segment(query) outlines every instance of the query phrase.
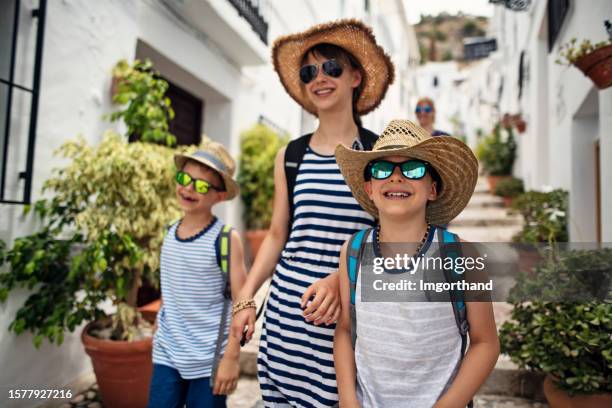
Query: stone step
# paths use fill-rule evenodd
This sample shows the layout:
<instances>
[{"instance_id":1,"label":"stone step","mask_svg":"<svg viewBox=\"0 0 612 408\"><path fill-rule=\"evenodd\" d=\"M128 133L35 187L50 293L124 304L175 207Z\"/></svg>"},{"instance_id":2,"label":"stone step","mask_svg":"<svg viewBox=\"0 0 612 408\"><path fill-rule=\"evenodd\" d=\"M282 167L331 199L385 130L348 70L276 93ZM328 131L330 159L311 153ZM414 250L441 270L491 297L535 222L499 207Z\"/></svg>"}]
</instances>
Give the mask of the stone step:
<instances>
[{"instance_id":1,"label":"stone step","mask_svg":"<svg viewBox=\"0 0 612 408\"><path fill-rule=\"evenodd\" d=\"M470 200L466 208L479 208L483 207L486 208L490 207L499 208L504 208L503 198L492 195L488 193L475 193Z\"/></svg>"},{"instance_id":2,"label":"stone step","mask_svg":"<svg viewBox=\"0 0 612 408\"><path fill-rule=\"evenodd\" d=\"M458 226L465 227L471 226L478 227L509 226L522 225L522 217L519 215L510 215L507 210L503 208L467 208L450 223L452 227Z\"/></svg>"},{"instance_id":3,"label":"stone step","mask_svg":"<svg viewBox=\"0 0 612 408\"><path fill-rule=\"evenodd\" d=\"M459 235L463 239L470 242L510 242L513 236L521 230L522 226L518 225L489 227L473 226L467 226L457 225L453 222L449 227L449 230Z\"/></svg>"}]
</instances>

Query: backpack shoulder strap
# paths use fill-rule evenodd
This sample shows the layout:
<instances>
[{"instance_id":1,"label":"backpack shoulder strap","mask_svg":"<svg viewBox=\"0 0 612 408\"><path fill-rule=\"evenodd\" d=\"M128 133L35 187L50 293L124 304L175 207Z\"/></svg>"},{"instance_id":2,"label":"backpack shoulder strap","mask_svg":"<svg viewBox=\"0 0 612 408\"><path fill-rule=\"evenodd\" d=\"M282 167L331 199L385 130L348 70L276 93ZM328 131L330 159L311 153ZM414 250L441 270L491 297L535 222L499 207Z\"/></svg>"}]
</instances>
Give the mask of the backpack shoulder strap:
<instances>
[{"instance_id":1,"label":"backpack shoulder strap","mask_svg":"<svg viewBox=\"0 0 612 408\"><path fill-rule=\"evenodd\" d=\"M359 129L359 134L360 140L364 148L364 150L368 150L366 151L372 150L374 144L378 138L378 135L377 135L373 132L365 128L361 127Z\"/></svg>"},{"instance_id":2,"label":"backpack shoulder strap","mask_svg":"<svg viewBox=\"0 0 612 408\"><path fill-rule=\"evenodd\" d=\"M231 256L231 235L232 229L228 224L223 226L215 242L215 249L217 262L223 274L224 283L223 302L223 306L221 318L219 326L218 334L213 363L212 373L210 379L210 385L214 386L215 379L218 367L221 357L221 350L225 335L225 329L227 318L231 304L230 262Z\"/></svg>"},{"instance_id":3,"label":"backpack shoulder strap","mask_svg":"<svg viewBox=\"0 0 612 408\"><path fill-rule=\"evenodd\" d=\"M356 340L356 314L355 303L357 282L361 259L368 235L372 229L369 228L358 231L352 235L348 242L346 256L346 263L350 286L350 304L349 309L351 321L351 334L353 349L355 348Z\"/></svg>"},{"instance_id":4,"label":"backpack shoulder strap","mask_svg":"<svg viewBox=\"0 0 612 408\"><path fill-rule=\"evenodd\" d=\"M224 298L231 299L230 265L231 253L231 232L233 229L228 225L224 225L221 230L215 242L215 248L217 263L223 273L225 285L224 286Z\"/></svg>"},{"instance_id":5,"label":"backpack shoulder strap","mask_svg":"<svg viewBox=\"0 0 612 408\"><path fill-rule=\"evenodd\" d=\"M291 141L286 147L284 161L284 167L287 187L287 191L289 206L289 213L290 219L289 228L290 231L293 220L294 207L293 192L299 167L303 159L312 136L312 133L301 136L297 139Z\"/></svg>"},{"instance_id":6,"label":"backpack shoulder strap","mask_svg":"<svg viewBox=\"0 0 612 408\"><path fill-rule=\"evenodd\" d=\"M455 319L461 336L466 338L469 331L469 324L467 320L467 309L465 303L465 298L463 290L452 290L450 293ZM443 259L448 258L456 259L462 256L459 244L460 240L456 234L450 232L444 228L438 227L438 240L440 244L441 255ZM444 269L445 277L448 283L463 280L463 275L458 273L454 269L450 270ZM462 341L462 356L467 345L465 341Z\"/></svg>"}]
</instances>

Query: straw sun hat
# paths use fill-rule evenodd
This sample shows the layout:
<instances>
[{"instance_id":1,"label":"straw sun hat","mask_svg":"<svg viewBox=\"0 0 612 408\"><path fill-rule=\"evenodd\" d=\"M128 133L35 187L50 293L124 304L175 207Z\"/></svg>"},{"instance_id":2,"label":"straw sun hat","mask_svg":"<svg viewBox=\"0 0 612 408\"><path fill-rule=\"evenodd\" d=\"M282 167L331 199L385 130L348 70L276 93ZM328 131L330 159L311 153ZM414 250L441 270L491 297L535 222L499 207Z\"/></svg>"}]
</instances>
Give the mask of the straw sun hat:
<instances>
[{"instance_id":1,"label":"straw sun hat","mask_svg":"<svg viewBox=\"0 0 612 408\"><path fill-rule=\"evenodd\" d=\"M218 173L223 180L224 185L227 192L227 200L231 200L232 198L236 197L239 192L239 187L236 181L232 178L235 172L236 167L235 162L222 144L208 140L203 143L198 150L190 154L176 154L174 157L175 164L178 169L182 169L186 162L190 160L200 163L212 169Z\"/></svg>"},{"instance_id":2,"label":"straw sun hat","mask_svg":"<svg viewBox=\"0 0 612 408\"><path fill-rule=\"evenodd\" d=\"M392 120L385 129L374 145L372 151L356 151L339 144L335 150L336 159L342 173L355 198L364 209L374 216L378 218L378 211L374 203L368 196L364 188L364 171L368 163L373 160L390 156L404 156L428 162L438 173L442 181L442 188L436 200L429 203L426 215L428 222L438 225L446 224L456 217L465 207L473 194L477 180L478 163L470 148L458 139L451 137L432 137L426 130L407 120Z\"/></svg>"},{"instance_id":3,"label":"straw sun hat","mask_svg":"<svg viewBox=\"0 0 612 408\"><path fill-rule=\"evenodd\" d=\"M308 98L299 76L299 72L304 55L310 48L318 44L326 43L335 45L345 50L355 57L362 67L364 72L362 80L363 89L357 102L356 108L359 114L363 115L375 109L383 99L389 86L394 81L394 67L389 56L385 52L382 47L377 44L372 29L357 19L345 19L314 26L306 31L277 38L273 44L272 53L273 64L285 89L293 99L311 114L316 115L316 107Z\"/></svg>"}]
</instances>

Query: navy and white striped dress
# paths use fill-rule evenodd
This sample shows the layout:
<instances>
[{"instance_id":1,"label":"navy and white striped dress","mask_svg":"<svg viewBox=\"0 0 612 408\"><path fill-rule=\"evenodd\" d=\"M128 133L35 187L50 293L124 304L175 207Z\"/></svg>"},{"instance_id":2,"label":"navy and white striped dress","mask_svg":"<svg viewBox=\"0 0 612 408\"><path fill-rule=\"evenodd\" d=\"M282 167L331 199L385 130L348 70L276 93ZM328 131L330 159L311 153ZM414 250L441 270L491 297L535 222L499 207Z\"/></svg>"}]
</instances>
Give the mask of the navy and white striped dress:
<instances>
[{"instance_id":1,"label":"navy and white striped dress","mask_svg":"<svg viewBox=\"0 0 612 408\"><path fill-rule=\"evenodd\" d=\"M260 343L258 362L258 374L264 402L267 407L330 407L338 401L333 358L333 346L334 326L317 326L304 320L300 306L301 297L308 286L338 269L340 247L355 231L372 226L375 220L362 209L353 197L340 172L334 156L322 156L308 148L298 171L294 192L294 220L289 237L273 276Z\"/></svg>"},{"instance_id":2,"label":"navy and white striped dress","mask_svg":"<svg viewBox=\"0 0 612 408\"><path fill-rule=\"evenodd\" d=\"M196 379L210 376L212 369L224 303L224 277L217 261L215 244L224 224L215 218L209 225L193 237L181 240L176 233L179 222L170 227L164 239L160 261L160 280L163 304L158 314L158 328L155 334L153 344L153 363L165 365L177 369L183 379ZM228 312L222 351L227 343L231 313Z\"/></svg>"}]
</instances>

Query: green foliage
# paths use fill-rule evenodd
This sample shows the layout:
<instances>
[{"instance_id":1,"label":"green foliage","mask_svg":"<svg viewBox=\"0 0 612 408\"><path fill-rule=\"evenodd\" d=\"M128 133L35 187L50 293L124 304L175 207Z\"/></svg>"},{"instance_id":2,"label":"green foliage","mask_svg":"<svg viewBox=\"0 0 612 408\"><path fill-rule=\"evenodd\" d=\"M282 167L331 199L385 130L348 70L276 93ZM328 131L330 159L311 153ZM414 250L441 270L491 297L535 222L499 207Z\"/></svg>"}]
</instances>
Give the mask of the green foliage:
<instances>
[{"instance_id":1,"label":"green foliage","mask_svg":"<svg viewBox=\"0 0 612 408\"><path fill-rule=\"evenodd\" d=\"M576 38L572 38L568 43L563 44L560 48L559 53L560 57L555 62L561 65L570 65L575 64L577 60L601 48L612 45L612 39L602 41L594 44L588 39L583 40L580 46L576 46L577 40Z\"/></svg>"},{"instance_id":2,"label":"green foliage","mask_svg":"<svg viewBox=\"0 0 612 408\"><path fill-rule=\"evenodd\" d=\"M239 171L237 179L240 186L240 192L245 208L244 214L247 228L252 229L269 228L272 214L272 203L274 192L274 162L278 151L289 142L289 135L279 135L268 127L262 124L257 124L241 134L241 149Z\"/></svg>"},{"instance_id":3,"label":"green foliage","mask_svg":"<svg viewBox=\"0 0 612 408\"><path fill-rule=\"evenodd\" d=\"M501 176L510 175L516 158L516 152L517 146L514 137L513 132L511 128L502 128L500 124L496 125L492 134L487 136L481 140L476 148L476 155L481 162L487 174L495 176Z\"/></svg>"},{"instance_id":4,"label":"green foliage","mask_svg":"<svg viewBox=\"0 0 612 408\"><path fill-rule=\"evenodd\" d=\"M452 51L450 50L446 50L442 58L443 61L449 61L453 60L454 57Z\"/></svg>"},{"instance_id":5,"label":"green foliage","mask_svg":"<svg viewBox=\"0 0 612 408\"><path fill-rule=\"evenodd\" d=\"M0 247L0 257L9 267L10 271L0 275L0 300L4 301L12 289L23 287L30 289L31 293L11 324L9 329L17 334L27 330L34 334L34 342L37 347L45 337L60 344L65 330L73 331L82 321L98 320L106 315L99 305L108 298L120 308L135 306L137 290L143 276L151 276L158 270L160 249L166 224L180 215L174 195L173 176L173 150L163 146L138 142L129 144L119 135L109 131L97 147L91 147L83 140L65 143L58 152L65 158L70 159L69 166L57 170L43 187L53 198L36 202L33 207L24 207L25 214L32 210L41 218L43 226L39 232L17 239L9 251ZM131 339L138 320L128 313L115 324L114 339Z\"/></svg>"},{"instance_id":6,"label":"green foliage","mask_svg":"<svg viewBox=\"0 0 612 408\"><path fill-rule=\"evenodd\" d=\"M159 77L153 69L152 63L148 60L144 62L137 60L130 66L125 60L121 60L113 69L113 76L117 86L116 93L113 98L114 102L124 106L121 110L115 112L110 115L110 120L115 121L122 118L128 129L128 136L133 135L142 141L169 146L174 146L177 138L169 132L168 122L173 119L174 115L170 100L165 94L168 88L168 83Z\"/></svg>"},{"instance_id":7,"label":"green foliage","mask_svg":"<svg viewBox=\"0 0 612 408\"><path fill-rule=\"evenodd\" d=\"M524 191L523 181L520 179L512 177L507 179L501 179L497 184L495 190L495 195L502 197L507 197L514 198L523 193Z\"/></svg>"},{"instance_id":8,"label":"green foliage","mask_svg":"<svg viewBox=\"0 0 612 408\"><path fill-rule=\"evenodd\" d=\"M553 377L560 388L564 389L570 394L590 394L612 392L612 343L609 338L612 331L612 302L561 303L540 301L526 304L515 303L510 321L504 323L500 331L501 351L510 356L512 360L520 366L545 373Z\"/></svg>"},{"instance_id":9,"label":"green foliage","mask_svg":"<svg viewBox=\"0 0 612 408\"><path fill-rule=\"evenodd\" d=\"M516 285L510 290L509 301L513 303L536 300L547 301L599 301L610 299L612 278L612 248L606 248L594 250L574 249L560 250L560 245L553 244L547 251L543 251L543 262L536 265L531 273L519 273Z\"/></svg>"},{"instance_id":10,"label":"green foliage","mask_svg":"<svg viewBox=\"0 0 612 408\"><path fill-rule=\"evenodd\" d=\"M569 195L568 192L560 189L557 189L547 193L535 191L530 191L520 195L512 202L512 209L519 212L524 217L524 223L523 228L518 234L513 237L513 241L526 243L549 242L568 242L567 216Z\"/></svg>"}]
</instances>

